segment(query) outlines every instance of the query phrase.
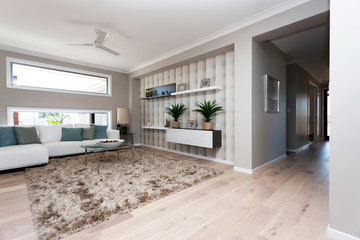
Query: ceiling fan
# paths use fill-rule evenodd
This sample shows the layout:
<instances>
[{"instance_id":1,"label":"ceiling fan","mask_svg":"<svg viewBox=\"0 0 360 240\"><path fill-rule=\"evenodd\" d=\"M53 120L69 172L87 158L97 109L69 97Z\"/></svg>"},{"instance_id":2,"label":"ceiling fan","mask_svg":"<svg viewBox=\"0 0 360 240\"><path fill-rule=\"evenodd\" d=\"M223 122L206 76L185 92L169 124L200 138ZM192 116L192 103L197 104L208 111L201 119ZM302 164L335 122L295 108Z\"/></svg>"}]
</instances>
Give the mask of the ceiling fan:
<instances>
[{"instance_id":1,"label":"ceiling fan","mask_svg":"<svg viewBox=\"0 0 360 240\"><path fill-rule=\"evenodd\" d=\"M103 44L109 35L108 33L103 31L100 29L95 29L96 34L98 35L94 42L92 43L70 43L66 45L86 46L93 46L95 47L103 50L117 56L121 54L107 47L103 46Z\"/></svg>"}]
</instances>

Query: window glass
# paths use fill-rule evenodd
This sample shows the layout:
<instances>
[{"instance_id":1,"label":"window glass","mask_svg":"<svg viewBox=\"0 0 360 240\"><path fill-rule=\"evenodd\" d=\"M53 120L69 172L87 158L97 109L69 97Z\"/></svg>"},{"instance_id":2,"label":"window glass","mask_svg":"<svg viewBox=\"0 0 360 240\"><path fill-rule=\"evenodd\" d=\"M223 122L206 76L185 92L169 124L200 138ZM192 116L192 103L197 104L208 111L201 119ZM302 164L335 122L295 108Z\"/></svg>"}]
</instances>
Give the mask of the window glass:
<instances>
[{"instance_id":1,"label":"window glass","mask_svg":"<svg viewBox=\"0 0 360 240\"><path fill-rule=\"evenodd\" d=\"M18 62L15 60L10 60L10 87L26 88L42 90L59 91L87 94L110 95L109 82L109 76L93 73L85 73L62 69L54 67L46 67L39 65L40 66Z\"/></svg>"},{"instance_id":2,"label":"window glass","mask_svg":"<svg viewBox=\"0 0 360 240\"><path fill-rule=\"evenodd\" d=\"M12 125L45 125L66 124L81 123L88 124L93 123L99 125L108 125L109 121L109 112L71 112L47 109L47 111L26 109L23 110L18 108L10 110L10 114L11 118L9 124Z\"/></svg>"}]
</instances>

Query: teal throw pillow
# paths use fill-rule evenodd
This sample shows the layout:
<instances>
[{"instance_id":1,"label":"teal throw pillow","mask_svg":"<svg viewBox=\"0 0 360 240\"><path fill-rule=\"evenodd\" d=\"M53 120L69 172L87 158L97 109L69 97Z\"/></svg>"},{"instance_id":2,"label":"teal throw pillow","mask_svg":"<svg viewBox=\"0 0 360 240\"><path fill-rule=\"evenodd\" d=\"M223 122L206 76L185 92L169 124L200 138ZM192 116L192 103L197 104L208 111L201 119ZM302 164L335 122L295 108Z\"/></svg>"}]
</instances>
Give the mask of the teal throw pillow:
<instances>
[{"instance_id":1,"label":"teal throw pillow","mask_svg":"<svg viewBox=\"0 0 360 240\"><path fill-rule=\"evenodd\" d=\"M107 137L107 126L103 126L91 124L90 125L95 127L95 134L94 138L97 139L106 139Z\"/></svg>"},{"instance_id":2,"label":"teal throw pillow","mask_svg":"<svg viewBox=\"0 0 360 240\"><path fill-rule=\"evenodd\" d=\"M62 128L62 136L61 141L82 141L82 136L83 128Z\"/></svg>"},{"instance_id":3,"label":"teal throw pillow","mask_svg":"<svg viewBox=\"0 0 360 240\"><path fill-rule=\"evenodd\" d=\"M83 128L82 139L85 140L93 140L95 136L95 127L91 127L89 128Z\"/></svg>"},{"instance_id":4,"label":"teal throw pillow","mask_svg":"<svg viewBox=\"0 0 360 240\"><path fill-rule=\"evenodd\" d=\"M23 144L27 144L40 143L39 136L38 138L37 132L35 127L14 127L14 130L18 144L22 145Z\"/></svg>"},{"instance_id":5,"label":"teal throw pillow","mask_svg":"<svg viewBox=\"0 0 360 240\"><path fill-rule=\"evenodd\" d=\"M13 127L0 127L0 147L15 145L19 144L17 142L17 141L15 133Z\"/></svg>"}]
</instances>

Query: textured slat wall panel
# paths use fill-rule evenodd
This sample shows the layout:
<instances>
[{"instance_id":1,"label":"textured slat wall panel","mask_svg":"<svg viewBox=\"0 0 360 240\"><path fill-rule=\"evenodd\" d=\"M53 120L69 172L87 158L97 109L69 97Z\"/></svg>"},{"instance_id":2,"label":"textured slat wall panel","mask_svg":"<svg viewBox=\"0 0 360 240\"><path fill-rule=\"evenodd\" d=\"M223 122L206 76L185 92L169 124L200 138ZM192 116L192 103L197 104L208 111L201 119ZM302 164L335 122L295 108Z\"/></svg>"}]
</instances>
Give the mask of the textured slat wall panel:
<instances>
[{"instance_id":1,"label":"textured slat wall panel","mask_svg":"<svg viewBox=\"0 0 360 240\"><path fill-rule=\"evenodd\" d=\"M215 73L216 85L222 88L223 89L222 91L218 91L215 96L215 100L225 109L226 109L226 101L225 97L226 87L226 77L225 73L226 61L225 53L224 55L220 55L216 56L215 61L215 67L216 65ZM226 127L222 133L222 147L217 149L216 150L216 158L223 159L226 157L226 143L227 145L226 138ZM220 129L220 126L226 126L226 125L225 118L226 112L224 111L223 113L219 114L216 115L215 120L216 118L215 125L214 129Z\"/></svg>"},{"instance_id":2,"label":"textured slat wall panel","mask_svg":"<svg viewBox=\"0 0 360 240\"><path fill-rule=\"evenodd\" d=\"M234 53L231 51L222 54L185 65L154 74L141 79L141 91L142 97L145 97L145 89L158 86L172 83L181 84L185 83L187 90L200 88L201 79L210 78L210 86L216 86L221 87L221 91L214 91L195 93L166 98L162 98L142 101L141 106L141 124L144 125L149 121L155 126L164 126L166 119L173 121L169 115L165 114L165 108L176 103L184 103L188 109L181 118L181 127L186 128L188 120L197 120L198 124L198 128L202 128L203 119L201 114L191 111L196 108L196 102L202 102L205 100L215 100L224 107L224 111L220 113L213 119L214 129L222 130L222 148L210 149L166 142L166 131L158 130L142 129L141 134L141 140L144 144L177 151L187 153L234 162L234 129L235 125L234 116Z\"/></svg>"}]
</instances>

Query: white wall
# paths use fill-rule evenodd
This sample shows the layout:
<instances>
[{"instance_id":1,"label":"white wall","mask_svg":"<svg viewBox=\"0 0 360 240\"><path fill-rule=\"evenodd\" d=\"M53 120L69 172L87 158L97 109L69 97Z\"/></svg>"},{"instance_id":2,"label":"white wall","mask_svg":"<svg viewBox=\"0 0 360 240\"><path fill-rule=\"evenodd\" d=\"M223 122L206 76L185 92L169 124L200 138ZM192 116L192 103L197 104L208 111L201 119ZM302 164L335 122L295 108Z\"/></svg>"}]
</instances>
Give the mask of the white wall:
<instances>
[{"instance_id":1,"label":"white wall","mask_svg":"<svg viewBox=\"0 0 360 240\"><path fill-rule=\"evenodd\" d=\"M234 124L235 126L234 115L234 51L230 50L214 56L209 56L180 66L167 68L160 71L141 78L141 84L139 90L141 93L141 97L145 97L145 89L171 83L182 84L186 83L186 90L192 90L200 88L201 79L210 78L210 86L216 86L221 88L221 90L203 92L181 95L175 97L146 100L141 101L141 125L143 126L149 122L158 127L163 127L166 119L173 121L171 117L165 113L165 107L169 107L171 104L182 103L188 108L180 118L181 128L186 128L187 120L196 120L198 123L198 129L202 129L203 117L198 113L191 111L196 108L196 102L211 101L215 100L223 107L224 111L218 113L212 121L214 125L214 130L222 130L222 146L215 149L209 149L179 144L170 143L166 141L166 132L163 130L141 129L141 143L147 145L195 155L203 156L208 158L226 161L229 163L234 163Z\"/></svg>"},{"instance_id":2,"label":"white wall","mask_svg":"<svg viewBox=\"0 0 360 240\"><path fill-rule=\"evenodd\" d=\"M253 169L282 156L286 154L286 55L271 42L258 43L253 40L253 53L252 66L253 70L252 93L252 128L253 154L252 169ZM266 113L264 105L265 100L264 95L265 90L264 77L265 73L279 80L280 80L280 106L279 113Z\"/></svg>"},{"instance_id":3,"label":"white wall","mask_svg":"<svg viewBox=\"0 0 360 240\"><path fill-rule=\"evenodd\" d=\"M360 100L360 96L359 92L360 86L359 74L360 58L360 50L359 46L360 38L359 24L360 20L360 1L356 0L334 0L331 2L330 23L330 77L331 119L330 154L330 229L329 233L334 234L335 230L360 238L360 165L359 142L360 130L359 126L360 114L359 106ZM337 239L352 239L342 235L343 238Z\"/></svg>"}]
</instances>

